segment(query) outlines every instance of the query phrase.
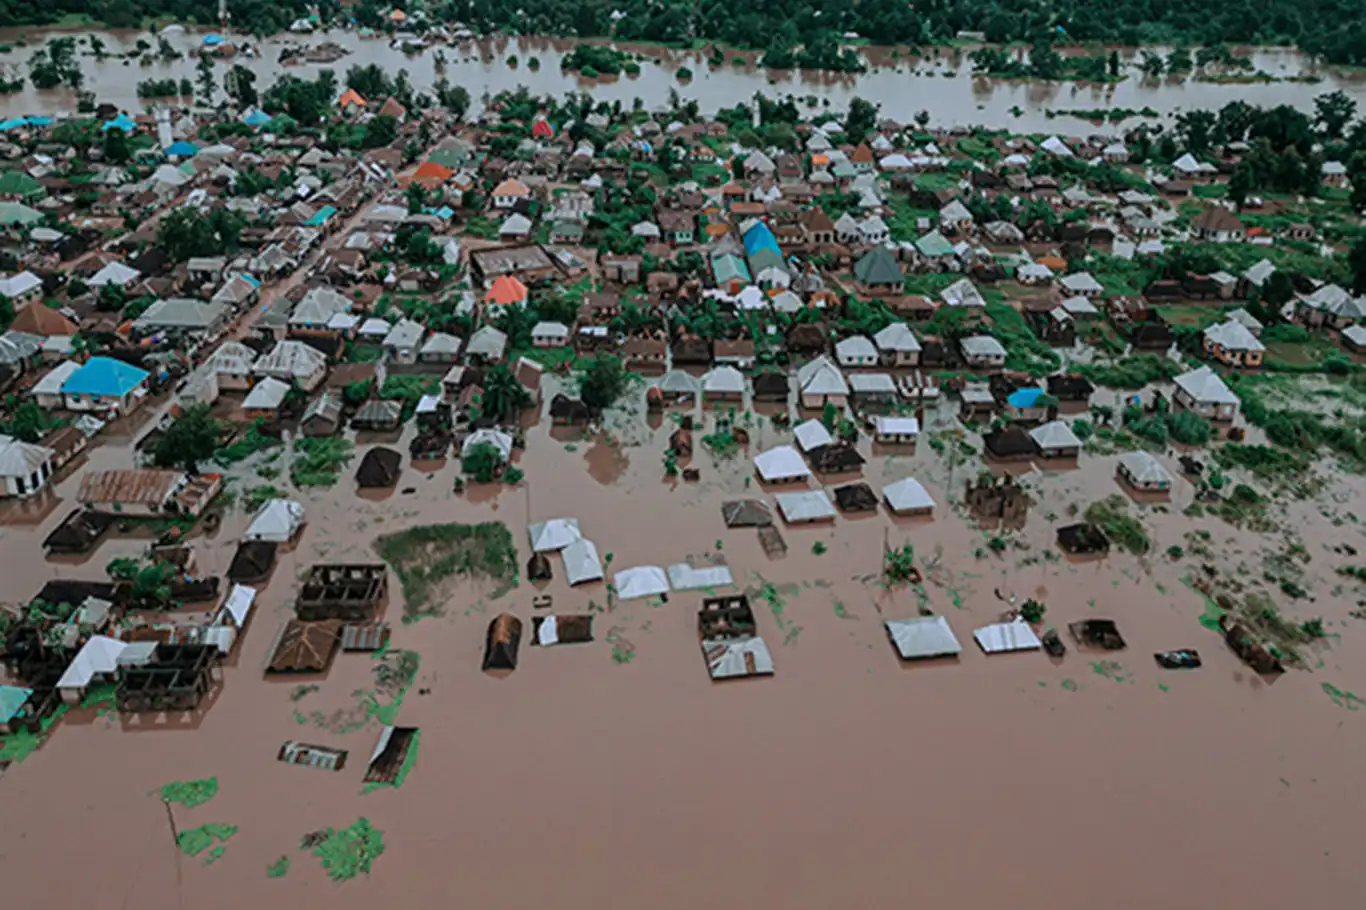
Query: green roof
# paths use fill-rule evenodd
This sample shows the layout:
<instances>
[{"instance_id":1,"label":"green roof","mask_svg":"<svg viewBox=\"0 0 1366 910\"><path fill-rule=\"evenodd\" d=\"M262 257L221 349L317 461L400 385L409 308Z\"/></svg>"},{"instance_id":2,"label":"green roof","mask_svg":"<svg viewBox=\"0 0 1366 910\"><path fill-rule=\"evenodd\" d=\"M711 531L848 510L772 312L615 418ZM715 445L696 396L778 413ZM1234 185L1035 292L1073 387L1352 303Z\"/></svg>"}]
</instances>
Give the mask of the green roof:
<instances>
[{"instance_id":1,"label":"green roof","mask_svg":"<svg viewBox=\"0 0 1366 910\"><path fill-rule=\"evenodd\" d=\"M916 241L916 246L920 253L929 258L946 257L954 254L954 247L939 231L932 231Z\"/></svg>"},{"instance_id":2,"label":"green roof","mask_svg":"<svg viewBox=\"0 0 1366 910\"><path fill-rule=\"evenodd\" d=\"M720 283L738 279L748 282L751 276L745 263L739 256L732 254L724 254L713 259L712 266L715 280Z\"/></svg>"},{"instance_id":3,"label":"green roof","mask_svg":"<svg viewBox=\"0 0 1366 910\"><path fill-rule=\"evenodd\" d=\"M39 198L45 195L45 190L37 180L29 175L20 171L8 170L0 178L0 196L9 197L17 197L25 199Z\"/></svg>"},{"instance_id":4,"label":"green roof","mask_svg":"<svg viewBox=\"0 0 1366 910\"><path fill-rule=\"evenodd\" d=\"M862 284L872 286L901 284L904 280L904 275L900 265L891 251L886 246L876 246L863 255L854 265L854 275Z\"/></svg>"}]
</instances>

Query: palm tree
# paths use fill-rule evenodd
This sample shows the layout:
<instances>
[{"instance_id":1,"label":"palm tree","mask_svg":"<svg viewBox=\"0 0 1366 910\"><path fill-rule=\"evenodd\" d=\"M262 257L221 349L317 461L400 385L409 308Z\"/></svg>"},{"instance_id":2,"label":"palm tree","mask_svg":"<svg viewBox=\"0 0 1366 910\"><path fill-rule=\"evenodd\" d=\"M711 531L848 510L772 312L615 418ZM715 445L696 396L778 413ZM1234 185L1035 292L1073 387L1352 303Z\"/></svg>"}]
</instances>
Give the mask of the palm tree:
<instances>
[{"instance_id":1,"label":"palm tree","mask_svg":"<svg viewBox=\"0 0 1366 910\"><path fill-rule=\"evenodd\" d=\"M530 395L505 364L498 364L489 370L484 379L482 395L479 402L482 415L493 422L504 423L517 416L521 409L530 403Z\"/></svg>"}]
</instances>

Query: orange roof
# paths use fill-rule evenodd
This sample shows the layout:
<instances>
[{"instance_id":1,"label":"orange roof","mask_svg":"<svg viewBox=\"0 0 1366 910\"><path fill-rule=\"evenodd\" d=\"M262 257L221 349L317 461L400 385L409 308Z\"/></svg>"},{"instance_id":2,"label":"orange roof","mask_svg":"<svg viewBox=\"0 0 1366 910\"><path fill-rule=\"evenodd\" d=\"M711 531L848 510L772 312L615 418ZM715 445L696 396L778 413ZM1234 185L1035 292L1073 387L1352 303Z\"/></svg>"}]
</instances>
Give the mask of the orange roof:
<instances>
[{"instance_id":1,"label":"orange roof","mask_svg":"<svg viewBox=\"0 0 1366 910\"><path fill-rule=\"evenodd\" d=\"M507 275L501 275L494 280L485 297L486 302L504 306L520 303L526 300L528 291L525 285L515 277Z\"/></svg>"},{"instance_id":2,"label":"orange roof","mask_svg":"<svg viewBox=\"0 0 1366 910\"><path fill-rule=\"evenodd\" d=\"M493 191L493 197L514 196L529 196L531 192L528 186L522 182L518 180L510 178L497 185Z\"/></svg>"},{"instance_id":3,"label":"orange roof","mask_svg":"<svg viewBox=\"0 0 1366 910\"><path fill-rule=\"evenodd\" d=\"M435 180L444 182L454 176L455 171L437 163L428 161L420 165L412 175L414 179L423 180Z\"/></svg>"},{"instance_id":4,"label":"orange roof","mask_svg":"<svg viewBox=\"0 0 1366 910\"><path fill-rule=\"evenodd\" d=\"M1052 255L1046 255L1037 258L1036 262L1054 271L1065 270L1068 262L1060 257Z\"/></svg>"},{"instance_id":5,"label":"orange roof","mask_svg":"<svg viewBox=\"0 0 1366 910\"><path fill-rule=\"evenodd\" d=\"M357 105L361 107L366 107L368 103L365 98L353 89L349 89L338 99L338 107L345 108L352 105Z\"/></svg>"},{"instance_id":6,"label":"orange roof","mask_svg":"<svg viewBox=\"0 0 1366 910\"><path fill-rule=\"evenodd\" d=\"M874 157L870 148L866 143L860 143L850 155L851 162L860 163L873 163Z\"/></svg>"},{"instance_id":7,"label":"orange roof","mask_svg":"<svg viewBox=\"0 0 1366 910\"><path fill-rule=\"evenodd\" d=\"M822 167L830 165L830 159L828 155L823 153L817 153L812 156L811 162L813 167Z\"/></svg>"}]
</instances>

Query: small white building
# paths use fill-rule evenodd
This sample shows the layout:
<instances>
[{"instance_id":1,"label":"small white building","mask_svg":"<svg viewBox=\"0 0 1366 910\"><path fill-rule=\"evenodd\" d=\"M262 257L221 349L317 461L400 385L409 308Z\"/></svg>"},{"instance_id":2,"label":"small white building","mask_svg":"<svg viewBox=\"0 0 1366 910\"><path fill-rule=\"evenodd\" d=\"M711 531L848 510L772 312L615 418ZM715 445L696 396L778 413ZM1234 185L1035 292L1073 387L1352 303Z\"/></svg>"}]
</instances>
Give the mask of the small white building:
<instances>
[{"instance_id":1,"label":"small white building","mask_svg":"<svg viewBox=\"0 0 1366 910\"><path fill-rule=\"evenodd\" d=\"M921 352L921 345L910 328L903 322L894 322L885 327L874 336L874 342L878 350L879 358L883 365L897 367L914 366L919 363Z\"/></svg>"},{"instance_id":2,"label":"small white building","mask_svg":"<svg viewBox=\"0 0 1366 910\"><path fill-rule=\"evenodd\" d=\"M874 441L881 444L914 444L918 438L920 427L918 419L913 417L877 416L874 420Z\"/></svg>"},{"instance_id":3,"label":"small white building","mask_svg":"<svg viewBox=\"0 0 1366 910\"><path fill-rule=\"evenodd\" d=\"M865 336L857 335L843 339L836 344L836 359L841 367L869 367L878 365L879 360L877 347Z\"/></svg>"},{"instance_id":4,"label":"small white building","mask_svg":"<svg viewBox=\"0 0 1366 910\"><path fill-rule=\"evenodd\" d=\"M960 340L960 346L965 362L972 367L982 369L996 369L1004 366L1007 354L1006 350L998 340L989 335L976 335L966 337Z\"/></svg>"},{"instance_id":5,"label":"small white building","mask_svg":"<svg viewBox=\"0 0 1366 910\"><path fill-rule=\"evenodd\" d=\"M539 348L554 348L566 346L569 342L570 331L568 327L562 323L551 321L540 321L532 329L532 345Z\"/></svg>"},{"instance_id":6,"label":"small white building","mask_svg":"<svg viewBox=\"0 0 1366 910\"><path fill-rule=\"evenodd\" d=\"M55 454L53 450L44 446L24 442L6 435L0 435L0 498L16 497L21 498L35 494L46 486L54 471L53 465Z\"/></svg>"},{"instance_id":7,"label":"small white building","mask_svg":"<svg viewBox=\"0 0 1366 910\"><path fill-rule=\"evenodd\" d=\"M1173 400L1180 406L1210 420L1231 421L1236 418L1240 401L1212 368L1204 366L1177 377L1174 381L1176 388Z\"/></svg>"}]
</instances>

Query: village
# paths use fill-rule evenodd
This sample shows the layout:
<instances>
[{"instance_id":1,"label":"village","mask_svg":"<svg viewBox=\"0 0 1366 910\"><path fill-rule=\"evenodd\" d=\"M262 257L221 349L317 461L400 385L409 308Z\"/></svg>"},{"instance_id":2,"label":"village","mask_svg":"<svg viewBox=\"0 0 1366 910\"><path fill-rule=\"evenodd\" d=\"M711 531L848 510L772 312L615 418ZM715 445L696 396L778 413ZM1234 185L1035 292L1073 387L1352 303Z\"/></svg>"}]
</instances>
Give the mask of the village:
<instances>
[{"instance_id":1,"label":"village","mask_svg":"<svg viewBox=\"0 0 1366 910\"><path fill-rule=\"evenodd\" d=\"M547 669L541 650L577 644L620 673L635 672L646 635L725 699L736 687L810 684L811 625L792 605L831 587L835 618L859 609L877 625L886 666L977 672L974 657L1126 679L1119 656L1167 679L1217 667L1263 681L1309 675L1352 641L1366 569L1352 564L1355 484L1366 458L1366 258L1350 165L1315 148L1313 194L1246 184L1247 164L1270 147L1248 136L1157 152L1174 134L1019 135L886 121L872 104L806 118L793 102L762 99L706 116L680 98L667 110L504 92L466 118L422 90L363 95L374 73L340 83L299 79L239 110L117 109L0 122L0 316L0 526L8 582L0 619L0 802L40 768L82 718L115 718L107 735L176 730L197 738L241 688L293 708L298 734L262 749L257 775L348 775L368 788L402 785L443 720L414 701L467 672L498 683ZM1179 590L1179 621L1118 604L1120 584ZM207 824L203 838L174 835L184 854L222 857L227 836ZM324 88L330 93L309 125L274 105ZM431 647L462 657L433 671ZM331 833L307 844L329 857Z\"/></svg>"}]
</instances>

